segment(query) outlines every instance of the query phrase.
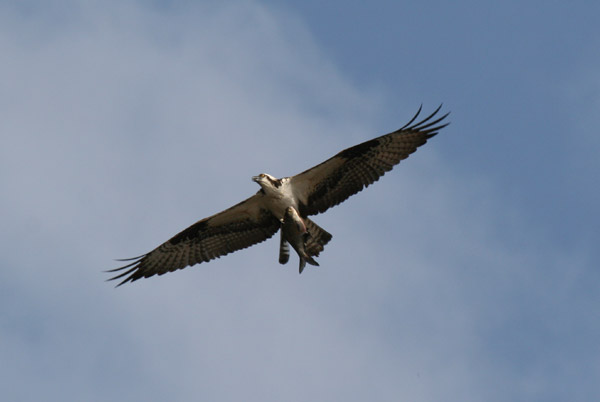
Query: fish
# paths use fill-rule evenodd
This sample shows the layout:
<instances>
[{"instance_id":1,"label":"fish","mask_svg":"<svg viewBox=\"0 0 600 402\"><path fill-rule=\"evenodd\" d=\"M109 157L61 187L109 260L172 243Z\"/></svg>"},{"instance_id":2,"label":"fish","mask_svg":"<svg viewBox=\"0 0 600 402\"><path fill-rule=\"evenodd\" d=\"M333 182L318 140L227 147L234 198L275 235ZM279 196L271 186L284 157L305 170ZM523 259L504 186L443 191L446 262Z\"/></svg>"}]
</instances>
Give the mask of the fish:
<instances>
[{"instance_id":1,"label":"fish","mask_svg":"<svg viewBox=\"0 0 600 402\"><path fill-rule=\"evenodd\" d=\"M306 225L296 209L290 205L285 211L284 217L281 221L281 238L282 248L283 250L288 242L291 245L297 253L299 257L299 273L302 273L307 263L314 266L320 266L308 253L306 247L311 237L311 235L307 229ZM280 255L280 262L284 263L287 262L287 257Z\"/></svg>"}]
</instances>

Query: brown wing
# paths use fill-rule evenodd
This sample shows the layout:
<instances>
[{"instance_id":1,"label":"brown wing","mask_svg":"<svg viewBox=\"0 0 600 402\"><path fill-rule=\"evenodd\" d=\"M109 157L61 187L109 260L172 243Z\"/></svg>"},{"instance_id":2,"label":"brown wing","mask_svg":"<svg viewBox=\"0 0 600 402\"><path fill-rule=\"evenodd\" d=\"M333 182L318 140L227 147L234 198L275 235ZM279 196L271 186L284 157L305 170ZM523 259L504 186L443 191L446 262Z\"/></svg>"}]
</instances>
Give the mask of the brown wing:
<instances>
[{"instance_id":1,"label":"brown wing","mask_svg":"<svg viewBox=\"0 0 600 402\"><path fill-rule=\"evenodd\" d=\"M349 198L377 180L402 160L406 158L449 123L438 124L447 117L448 113L434 120L441 107L441 104L431 115L418 122L413 124L421 112L421 107L414 116L406 125L394 132L378 137L342 151L326 161L310 169L291 178L291 182L301 203L299 212L304 217L315 214L321 213Z\"/></svg>"},{"instance_id":2,"label":"brown wing","mask_svg":"<svg viewBox=\"0 0 600 402\"><path fill-rule=\"evenodd\" d=\"M261 207L262 192L257 194L242 202L228 209L217 214L199 221L148 253L139 257L120 261L134 261L127 265L107 272L125 271L109 280L113 280L127 276L118 286L129 281L133 282L143 277L149 277L156 274L160 275L199 263L208 261L266 240L274 235L280 227L280 221L267 210Z\"/></svg>"}]
</instances>

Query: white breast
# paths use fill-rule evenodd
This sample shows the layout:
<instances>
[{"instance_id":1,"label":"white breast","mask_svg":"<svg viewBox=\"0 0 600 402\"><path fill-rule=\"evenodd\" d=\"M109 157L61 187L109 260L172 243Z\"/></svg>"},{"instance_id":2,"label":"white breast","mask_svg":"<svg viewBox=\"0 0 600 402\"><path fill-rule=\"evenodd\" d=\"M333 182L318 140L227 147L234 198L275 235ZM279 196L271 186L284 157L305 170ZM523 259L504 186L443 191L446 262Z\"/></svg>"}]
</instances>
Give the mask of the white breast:
<instances>
[{"instance_id":1,"label":"white breast","mask_svg":"<svg viewBox=\"0 0 600 402\"><path fill-rule=\"evenodd\" d=\"M273 188L265 192L265 205L279 220L283 219L287 207L292 206L296 209L298 209L298 202L293 192L288 178L284 178L282 181L282 185L278 188Z\"/></svg>"}]
</instances>

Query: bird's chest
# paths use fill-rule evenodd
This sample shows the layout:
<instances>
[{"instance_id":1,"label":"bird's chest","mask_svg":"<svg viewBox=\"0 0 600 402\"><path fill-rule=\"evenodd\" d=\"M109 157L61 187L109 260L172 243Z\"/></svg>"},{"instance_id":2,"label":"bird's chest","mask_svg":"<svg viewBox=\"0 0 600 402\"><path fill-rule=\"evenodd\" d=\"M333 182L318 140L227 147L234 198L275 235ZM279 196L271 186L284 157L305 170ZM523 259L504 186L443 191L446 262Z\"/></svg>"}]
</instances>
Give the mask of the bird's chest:
<instances>
[{"instance_id":1,"label":"bird's chest","mask_svg":"<svg viewBox=\"0 0 600 402\"><path fill-rule=\"evenodd\" d=\"M265 193L265 204L268 209L279 219L283 219L286 209L291 206L297 209L298 208L297 201L292 191L291 192L289 188L283 187L276 192Z\"/></svg>"}]
</instances>

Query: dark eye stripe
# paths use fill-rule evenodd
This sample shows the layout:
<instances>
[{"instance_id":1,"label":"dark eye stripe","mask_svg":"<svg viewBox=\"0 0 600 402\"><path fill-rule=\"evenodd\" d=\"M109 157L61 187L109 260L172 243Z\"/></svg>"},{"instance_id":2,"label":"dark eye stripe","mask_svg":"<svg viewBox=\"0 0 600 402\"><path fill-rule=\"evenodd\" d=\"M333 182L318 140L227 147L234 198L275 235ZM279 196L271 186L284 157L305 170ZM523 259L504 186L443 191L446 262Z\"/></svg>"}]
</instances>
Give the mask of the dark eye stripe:
<instances>
[{"instance_id":1,"label":"dark eye stripe","mask_svg":"<svg viewBox=\"0 0 600 402\"><path fill-rule=\"evenodd\" d=\"M276 179L275 180L270 177L266 176L267 178L274 187L279 188L281 185L281 181Z\"/></svg>"}]
</instances>

